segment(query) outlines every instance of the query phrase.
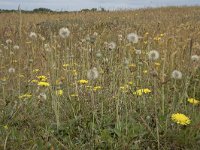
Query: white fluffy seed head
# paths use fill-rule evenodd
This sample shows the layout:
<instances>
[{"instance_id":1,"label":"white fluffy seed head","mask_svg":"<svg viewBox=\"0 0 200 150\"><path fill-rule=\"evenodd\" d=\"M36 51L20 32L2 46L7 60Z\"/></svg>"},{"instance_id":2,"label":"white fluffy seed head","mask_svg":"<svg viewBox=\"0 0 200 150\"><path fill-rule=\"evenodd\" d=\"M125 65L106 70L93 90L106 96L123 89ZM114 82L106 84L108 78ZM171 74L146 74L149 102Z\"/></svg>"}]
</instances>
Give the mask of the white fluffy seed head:
<instances>
[{"instance_id":1,"label":"white fluffy seed head","mask_svg":"<svg viewBox=\"0 0 200 150\"><path fill-rule=\"evenodd\" d=\"M49 44L44 44L44 47L45 51L50 52L51 52L51 48Z\"/></svg>"},{"instance_id":2,"label":"white fluffy seed head","mask_svg":"<svg viewBox=\"0 0 200 150\"><path fill-rule=\"evenodd\" d=\"M129 65L129 60L126 58L125 57L123 63L125 66Z\"/></svg>"},{"instance_id":3,"label":"white fluffy seed head","mask_svg":"<svg viewBox=\"0 0 200 150\"><path fill-rule=\"evenodd\" d=\"M67 38L70 34L70 32L68 28L64 28L64 27L59 30L59 35L63 38Z\"/></svg>"},{"instance_id":4,"label":"white fluffy seed head","mask_svg":"<svg viewBox=\"0 0 200 150\"><path fill-rule=\"evenodd\" d=\"M96 53L96 56L97 58L101 58L102 57L102 53L100 51Z\"/></svg>"},{"instance_id":5,"label":"white fluffy seed head","mask_svg":"<svg viewBox=\"0 0 200 150\"><path fill-rule=\"evenodd\" d=\"M116 48L116 43L115 42L112 42L108 43L108 47L111 51L112 50Z\"/></svg>"},{"instance_id":6,"label":"white fluffy seed head","mask_svg":"<svg viewBox=\"0 0 200 150\"><path fill-rule=\"evenodd\" d=\"M159 57L160 56L158 51L154 50L153 50L149 52L148 55L149 60L157 60Z\"/></svg>"},{"instance_id":7,"label":"white fluffy seed head","mask_svg":"<svg viewBox=\"0 0 200 150\"><path fill-rule=\"evenodd\" d=\"M134 43L138 43L139 39L138 35L135 33L131 33L127 35L127 37L128 41Z\"/></svg>"},{"instance_id":8,"label":"white fluffy seed head","mask_svg":"<svg viewBox=\"0 0 200 150\"><path fill-rule=\"evenodd\" d=\"M31 32L29 35L29 37L33 40L37 39L37 34L35 32Z\"/></svg>"},{"instance_id":9,"label":"white fluffy seed head","mask_svg":"<svg viewBox=\"0 0 200 150\"><path fill-rule=\"evenodd\" d=\"M123 40L123 35L119 34L118 36L118 40L121 41Z\"/></svg>"},{"instance_id":10,"label":"white fluffy seed head","mask_svg":"<svg viewBox=\"0 0 200 150\"><path fill-rule=\"evenodd\" d=\"M192 55L191 58L192 61L197 62L200 60L200 57L197 55Z\"/></svg>"},{"instance_id":11,"label":"white fluffy seed head","mask_svg":"<svg viewBox=\"0 0 200 150\"><path fill-rule=\"evenodd\" d=\"M15 73L15 68L12 67L8 69L8 72L11 73Z\"/></svg>"},{"instance_id":12,"label":"white fluffy seed head","mask_svg":"<svg viewBox=\"0 0 200 150\"><path fill-rule=\"evenodd\" d=\"M39 100L40 99L46 100L47 99L47 95L44 93L40 93L38 96Z\"/></svg>"},{"instance_id":13,"label":"white fluffy seed head","mask_svg":"<svg viewBox=\"0 0 200 150\"><path fill-rule=\"evenodd\" d=\"M99 76L99 75L98 71L96 67L93 68L89 70L88 69L87 76L88 80L94 80L98 78Z\"/></svg>"},{"instance_id":14,"label":"white fluffy seed head","mask_svg":"<svg viewBox=\"0 0 200 150\"><path fill-rule=\"evenodd\" d=\"M171 75L173 77L171 78L178 79L182 79L182 73L180 71L176 70L174 70Z\"/></svg>"},{"instance_id":15,"label":"white fluffy seed head","mask_svg":"<svg viewBox=\"0 0 200 150\"><path fill-rule=\"evenodd\" d=\"M12 42L12 40L11 39L7 39L6 42L6 44L11 44Z\"/></svg>"},{"instance_id":16,"label":"white fluffy seed head","mask_svg":"<svg viewBox=\"0 0 200 150\"><path fill-rule=\"evenodd\" d=\"M135 53L136 55L140 55L142 53L141 50L135 50Z\"/></svg>"},{"instance_id":17,"label":"white fluffy seed head","mask_svg":"<svg viewBox=\"0 0 200 150\"><path fill-rule=\"evenodd\" d=\"M18 50L19 48L19 46L18 45L14 45L13 48L14 50Z\"/></svg>"}]
</instances>

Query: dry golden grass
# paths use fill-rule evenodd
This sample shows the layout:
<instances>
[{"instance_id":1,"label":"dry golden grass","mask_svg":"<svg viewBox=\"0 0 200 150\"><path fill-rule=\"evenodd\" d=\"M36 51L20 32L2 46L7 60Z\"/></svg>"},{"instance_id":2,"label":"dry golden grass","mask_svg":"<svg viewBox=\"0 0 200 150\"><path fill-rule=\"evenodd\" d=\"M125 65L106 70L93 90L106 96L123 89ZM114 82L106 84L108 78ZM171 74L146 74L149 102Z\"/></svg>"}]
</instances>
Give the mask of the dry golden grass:
<instances>
[{"instance_id":1,"label":"dry golden grass","mask_svg":"<svg viewBox=\"0 0 200 150\"><path fill-rule=\"evenodd\" d=\"M166 7L168 8L146 9L131 11L74 13L60 14L56 13L38 14L0 13L0 19L0 89L0 149L129 149L199 149L200 135L200 119L199 108L200 92L199 75L200 71L198 57L200 53L200 7ZM65 40L59 36L59 29L66 26L70 31L70 35ZM138 33L139 43L130 43L127 38L128 33ZM149 59L148 53L153 50L158 50L160 57L154 61ZM174 79L172 73L175 70L181 71L182 75L181 79ZM109 47L109 42L113 42L117 45L112 51ZM30 32L35 32L37 36L36 40L30 38ZM176 113L181 113L187 116L178 115L171 120L171 116ZM179 78L179 73L174 73L175 78ZM195 105L193 99L188 98L193 98L197 100ZM97 74L91 77L91 73ZM47 86L40 86L42 84Z\"/></svg>"}]
</instances>

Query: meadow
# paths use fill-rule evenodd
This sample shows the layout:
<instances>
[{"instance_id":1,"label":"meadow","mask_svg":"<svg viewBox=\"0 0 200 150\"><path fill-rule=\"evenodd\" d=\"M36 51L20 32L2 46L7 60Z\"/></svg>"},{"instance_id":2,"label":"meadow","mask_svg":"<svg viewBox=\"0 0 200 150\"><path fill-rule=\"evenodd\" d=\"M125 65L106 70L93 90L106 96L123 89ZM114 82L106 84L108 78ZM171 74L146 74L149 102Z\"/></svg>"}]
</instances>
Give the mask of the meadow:
<instances>
[{"instance_id":1,"label":"meadow","mask_svg":"<svg viewBox=\"0 0 200 150\"><path fill-rule=\"evenodd\" d=\"M86 149L153 150L200 150L200 62L200 7L165 7L167 8L144 9L108 12L97 12L47 13L0 13L0 24L0 150L29 150Z\"/></svg>"}]
</instances>

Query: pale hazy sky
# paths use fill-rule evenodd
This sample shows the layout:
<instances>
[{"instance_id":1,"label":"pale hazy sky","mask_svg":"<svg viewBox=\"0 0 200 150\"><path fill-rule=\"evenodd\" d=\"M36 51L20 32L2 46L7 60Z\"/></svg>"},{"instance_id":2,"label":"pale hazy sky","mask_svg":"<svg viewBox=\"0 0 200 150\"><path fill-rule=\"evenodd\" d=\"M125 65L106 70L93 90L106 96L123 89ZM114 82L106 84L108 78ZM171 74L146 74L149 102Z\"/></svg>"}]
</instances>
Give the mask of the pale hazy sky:
<instances>
[{"instance_id":1,"label":"pale hazy sky","mask_svg":"<svg viewBox=\"0 0 200 150\"><path fill-rule=\"evenodd\" d=\"M79 10L85 8L98 8L102 7L108 9L116 9L123 8L121 9L130 8L139 8L148 7L167 6L173 6L192 5L200 5L200 0L0 0L0 9L17 9L20 3L22 9L30 10L36 8L42 7L49 8L53 10L66 10L70 11L75 10Z\"/></svg>"}]
</instances>

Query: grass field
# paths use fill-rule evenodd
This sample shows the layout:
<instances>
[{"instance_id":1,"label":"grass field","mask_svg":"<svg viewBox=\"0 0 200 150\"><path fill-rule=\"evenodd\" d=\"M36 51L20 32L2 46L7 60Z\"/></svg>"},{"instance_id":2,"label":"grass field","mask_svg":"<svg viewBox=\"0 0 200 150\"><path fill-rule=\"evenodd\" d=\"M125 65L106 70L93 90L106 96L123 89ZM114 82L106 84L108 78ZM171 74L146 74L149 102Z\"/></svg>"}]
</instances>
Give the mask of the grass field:
<instances>
[{"instance_id":1,"label":"grass field","mask_svg":"<svg viewBox=\"0 0 200 150\"><path fill-rule=\"evenodd\" d=\"M0 149L9 150L26 150L89 149L150 150L200 150L200 62L200 7L165 7L167 8L145 9L132 11L65 13L67 14L51 13L35 13L31 14L15 13L0 13L0 23Z\"/></svg>"}]
</instances>

